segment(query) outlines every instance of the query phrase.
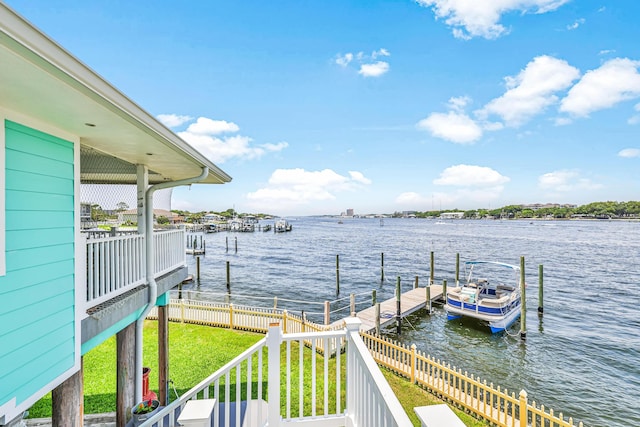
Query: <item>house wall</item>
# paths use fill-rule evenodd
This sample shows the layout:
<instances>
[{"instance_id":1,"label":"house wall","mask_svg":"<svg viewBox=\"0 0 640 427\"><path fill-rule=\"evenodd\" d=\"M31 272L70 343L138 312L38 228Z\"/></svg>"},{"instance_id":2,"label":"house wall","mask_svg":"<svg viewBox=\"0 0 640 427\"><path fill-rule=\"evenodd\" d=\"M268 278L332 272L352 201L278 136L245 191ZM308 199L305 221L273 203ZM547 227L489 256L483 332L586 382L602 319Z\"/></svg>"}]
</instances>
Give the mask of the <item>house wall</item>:
<instances>
[{"instance_id":1,"label":"house wall","mask_svg":"<svg viewBox=\"0 0 640 427\"><path fill-rule=\"evenodd\" d=\"M75 307L80 296L76 289L76 237L79 232L79 201L79 141L66 140L7 119L0 109L0 126L3 130L4 153L5 199L4 215L6 272L0 279L0 411L0 424L8 422L80 369L80 318Z\"/></svg>"}]
</instances>

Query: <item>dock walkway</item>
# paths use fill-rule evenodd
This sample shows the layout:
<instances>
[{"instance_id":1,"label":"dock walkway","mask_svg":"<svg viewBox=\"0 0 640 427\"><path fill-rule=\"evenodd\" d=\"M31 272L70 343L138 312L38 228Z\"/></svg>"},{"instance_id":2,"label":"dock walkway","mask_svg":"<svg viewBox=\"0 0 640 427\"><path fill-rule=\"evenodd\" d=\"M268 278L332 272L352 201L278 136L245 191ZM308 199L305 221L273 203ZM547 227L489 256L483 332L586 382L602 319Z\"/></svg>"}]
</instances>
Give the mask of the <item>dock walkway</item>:
<instances>
[{"instance_id":1,"label":"dock walkway","mask_svg":"<svg viewBox=\"0 0 640 427\"><path fill-rule=\"evenodd\" d=\"M425 308L426 300L426 287L418 287L402 294L400 299L401 301L401 319L421 309ZM397 304L395 296L394 297L380 303L380 327L382 328L395 323L396 318ZM370 307L355 314L362 322L360 330L369 332L375 330L376 324L376 306ZM430 296L432 302L442 299L442 285L434 285L430 285Z\"/></svg>"}]
</instances>

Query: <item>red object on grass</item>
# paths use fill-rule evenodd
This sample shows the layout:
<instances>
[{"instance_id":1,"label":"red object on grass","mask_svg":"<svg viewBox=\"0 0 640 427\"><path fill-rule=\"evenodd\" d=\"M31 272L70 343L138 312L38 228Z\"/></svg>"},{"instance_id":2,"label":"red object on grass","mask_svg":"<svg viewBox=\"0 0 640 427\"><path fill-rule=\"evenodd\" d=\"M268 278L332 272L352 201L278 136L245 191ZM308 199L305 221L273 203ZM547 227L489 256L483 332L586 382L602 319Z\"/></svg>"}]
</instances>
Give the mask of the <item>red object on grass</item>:
<instances>
[{"instance_id":1,"label":"red object on grass","mask_svg":"<svg viewBox=\"0 0 640 427\"><path fill-rule=\"evenodd\" d=\"M142 398L146 401L151 400L157 400L157 394L149 389L149 379L150 367L143 367L142 378L142 394L143 394Z\"/></svg>"}]
</instances>

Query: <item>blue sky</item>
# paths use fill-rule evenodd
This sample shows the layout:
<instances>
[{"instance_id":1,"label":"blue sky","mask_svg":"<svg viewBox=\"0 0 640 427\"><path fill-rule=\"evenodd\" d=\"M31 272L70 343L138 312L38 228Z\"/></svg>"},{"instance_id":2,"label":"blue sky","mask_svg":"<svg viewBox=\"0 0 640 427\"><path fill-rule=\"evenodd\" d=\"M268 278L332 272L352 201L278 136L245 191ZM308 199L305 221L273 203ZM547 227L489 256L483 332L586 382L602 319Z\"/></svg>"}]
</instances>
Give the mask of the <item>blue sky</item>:
<instances>
[{"instance_id":1,"label":"blue sky","mask_svg":"<svg viewBox=\"0 0 640 427\"><path fill-rule=\"evenodd\" d=\"M640 2L633 0L504 0L496 1L450 0L197 1L189 3L172 1L8 1L9 5L203 153L234 178L224 186L198 185L174 190L172 208L194 211L235 209L241 212L266 212L279 215L339 214L350 207L360 214L410 210L494 208L509 204L550 203L583 204L599 200L640 200L640 25Z\"/></svg>"}]
</instances>

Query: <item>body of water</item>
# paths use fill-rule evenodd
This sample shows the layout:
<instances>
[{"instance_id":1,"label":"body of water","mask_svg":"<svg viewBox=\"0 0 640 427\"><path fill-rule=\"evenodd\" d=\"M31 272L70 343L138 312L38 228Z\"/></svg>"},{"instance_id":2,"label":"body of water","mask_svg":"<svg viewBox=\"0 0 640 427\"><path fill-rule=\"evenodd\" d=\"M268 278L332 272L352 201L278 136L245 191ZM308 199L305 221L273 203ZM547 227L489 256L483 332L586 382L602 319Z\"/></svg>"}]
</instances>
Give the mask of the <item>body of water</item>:
<instances>
[{"instance_id":1,"label":"body of water","mask_svg":"<svg viewBox=\"0 0 640 427\"><path fill-rule=\"evenodd\" d=\"M358 310L365 307L372 289L376 289L379 301L393 297L397 277L401 278L404 291L409 290L417 275L422 286L429 278L430 251L435 253L434 281L454 284L456 252L460 254L460 262L483 259L518 264L521 256L525 256L527 291L527 339L523 343L519 337L519 322L506 333L493 335L486 328L460 321L447 322L444 310L437 307L430 317L421 311L409 317L400 337L390 328L384 333L402 342L415 343L419 349L493 384L515 392L525 389L530 399L593 427L640 426L640 222L611 221L527 221L385 219L382 226L379 219L345 219L304 217L290 220L293 226L292 232L216 233L205 235L207 254L201 258L201 281L188 288L218 295L226 292L226 261L230 262L232 303L273 306L267 298L279 297L278 305L298 314L303 310L316 321L321 321L322 302L336 300L336 254L340 257L340 299L354 293L360 294ZM538 318L538 267L544 265L544 318ZM190 272L195 275L195 258L188 256ZM381 280L381 253L384 253L385 280ZM347 314L346 310L333 315L332 321ZM307 303L290 303L282 299L302 300Z\"/></svg>"}]
</instances>

